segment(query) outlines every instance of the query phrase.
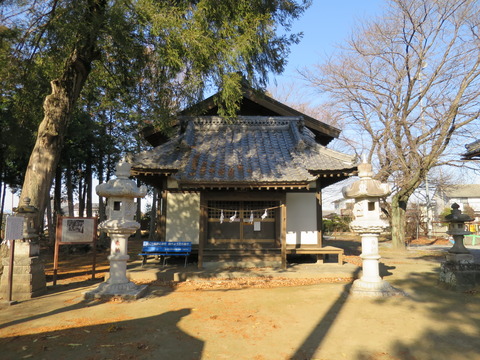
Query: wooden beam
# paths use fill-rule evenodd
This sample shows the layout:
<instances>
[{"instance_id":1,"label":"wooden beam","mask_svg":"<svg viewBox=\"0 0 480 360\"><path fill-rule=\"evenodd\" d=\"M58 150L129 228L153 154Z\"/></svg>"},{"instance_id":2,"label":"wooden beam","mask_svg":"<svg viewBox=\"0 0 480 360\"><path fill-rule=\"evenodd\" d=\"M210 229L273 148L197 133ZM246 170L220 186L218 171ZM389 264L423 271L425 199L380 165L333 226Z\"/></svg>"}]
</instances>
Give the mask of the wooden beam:
<instances>
[{"instance_id":1,"label":"wooden beam","mask_svg":"<svg viewBox=\"0 0 480 360\"><path fill-rule=\"evenodd\" d=\"M322 247L323 224L322 201L321 181L319 178L316 182L316 216L317 238L317 246Z\"/></svg>"},{"instance_id":2,"label":"wooden beam","mask_svg":"<svg viewBox=\"0 0 480 360\"><path fill-rule=\"evenodd\" d=\"M285 202L283 202L280 207L281 213L281 217L280 215L281 221L281 255L282 269L286 270L287 266L287 262L286 241L286 213L286 207Z\"/></svg>"},{"instance_id":3,"label":"wooden beam","mask_svg":"<svg viewBox=\"0 0 480 360\"><path fill-rule=\"evenodd\" d=\"M166 188L166 180L162 179L160 187L158 189L159 197L158 195L157 213L157 217L158 221L157 224L156 231L158 235L158 241L166 241L166 230L167 208L168 191Z\"/></svg>"},{"instance_id":4,"label":"wooden beam","mask_svg":"<svg viewBox=\"0 0 480 360\"><path fill-rule=\"evenodd\" d=\"M199 236L198 259L198 269L203 269L203 261L204 249L207 237L208 210L207 206L208 204L208 200L204 193L205 192L200 192L200 205L199 228Z\"/></svg>"}]
</instances>

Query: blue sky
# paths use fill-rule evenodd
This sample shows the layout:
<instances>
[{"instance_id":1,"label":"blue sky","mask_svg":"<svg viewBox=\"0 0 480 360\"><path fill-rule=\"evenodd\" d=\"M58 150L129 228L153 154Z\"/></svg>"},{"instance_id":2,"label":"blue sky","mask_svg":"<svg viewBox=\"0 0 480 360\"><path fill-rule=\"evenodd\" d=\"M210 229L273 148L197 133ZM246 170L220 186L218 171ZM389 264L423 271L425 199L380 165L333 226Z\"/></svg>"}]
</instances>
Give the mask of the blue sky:
<instances>
[{"instance_id":1,"label":"blue sky","mask_svg":"<svg viewBox=\"0 0 480 360\"><path fill-rule=\"evenodd\" d=\"M303 37L300 43L291 47L291 53L289 57L288 64L283 74L274 78L279 86L283 83L292 82L296 76L296 70L307 67L314 64L320 63L324 57L332 54L335 50L335 45L339 44L347 38L353 29L356 22L364 18L370 18L382 12L385 2L384 0L313 0L313 3L300 19L296 21L292 29L293 32L303 32ZM275 86L273 75L269 85Z\"/></svg>"}]
</instances>

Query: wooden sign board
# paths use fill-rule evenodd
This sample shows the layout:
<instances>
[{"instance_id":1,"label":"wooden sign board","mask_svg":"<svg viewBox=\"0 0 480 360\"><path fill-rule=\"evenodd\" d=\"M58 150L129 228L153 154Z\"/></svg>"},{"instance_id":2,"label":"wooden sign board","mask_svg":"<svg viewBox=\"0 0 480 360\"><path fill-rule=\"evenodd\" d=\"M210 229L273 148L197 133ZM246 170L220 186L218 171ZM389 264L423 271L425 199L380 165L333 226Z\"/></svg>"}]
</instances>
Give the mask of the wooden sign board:
<instances>
[{"instance_id":1,"label":"wooden sign board","mask_svg":"<svg viewBox=\"0 0 480 360\"><path fill-rule=\"evenodd\" d=\"M56 285L58 266L59 246L62 245L85 244L92 244L93 259L92 262L92 280L95 279L96 255L97 227L97 218L93 217L59 217L57 219L56 235L54 263L53 285Z\"/></svg>"},{"instance_id":2,"label":"wooden sign board","mask_svg":"<svg viewBox=\"0 0 480 360\"><path fill-rule=\"evenodd\" d=\"M97 218L64 217L59 217L57 224L57 239L60 244L86 244L91 243L95 240L96 236L97 228Z\"/></svg>"}]
</instances>

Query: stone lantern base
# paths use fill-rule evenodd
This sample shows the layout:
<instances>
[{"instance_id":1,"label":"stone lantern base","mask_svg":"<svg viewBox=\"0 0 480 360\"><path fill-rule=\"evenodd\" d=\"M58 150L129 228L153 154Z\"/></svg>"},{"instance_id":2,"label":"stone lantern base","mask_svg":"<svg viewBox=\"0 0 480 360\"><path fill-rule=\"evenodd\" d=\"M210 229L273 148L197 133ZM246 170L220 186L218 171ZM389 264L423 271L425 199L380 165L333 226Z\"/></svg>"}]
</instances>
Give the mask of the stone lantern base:
<instances>
[{"instance_id":1,"label":"stone lantern base","mask_svg":"<svg viewBox=\"0 0 480 360\"><path fill-rule=\"evenodd\" d=\"M44 263L38 255L39 251L39 245L24 241L17 240L15 243L15 250L13 267L12 301L18 301L27 300L37 296L44 295L47 291L46 280L44 268ZM0 281L0 297L7 298L9 290L8 290L10 267L10 257L2 257L3 272Z\"/></svg>"},{"instance_id":2,"label":"stone lantern base","mask_svg":"<svg viewBox=\"0 0 480 360\"><path fill-rule=\"evenodd\" d=\"M84 293L84 298L88 300L91 299L98 299L107 300L113 298L119 298L123 300L136 300L144 296L147 290L148 285L137 285L132 282L125 283L121 284L111 284L108 279L106 282L102 283L95 289Z\"/></svg>"},{"instance_id":3,"label":"stone lantern base","mask_svg":"<svg viewBox=\"0 0 480 360\"><path fill-rule=\"evenodd\" d=\"M407 295L402 291L391 286L388 282L383 280L372 282L365 281L361 279L354 280L354 282L350 290L350 294L355 296L368 297L379 297L402 296Z\"/></svg>"},{"instance_id":4,"label":"stone lantern base","mask_svg":"<svg viewBox=\"0 0 480 360\"><path fill-rule=\"evenodd\" d=\"M459 291L468 291L480 285L480 264L469 261L446 261L441 264L439 276L439 280L441 285L450 290Z\"/></svg>"}]
</instances>

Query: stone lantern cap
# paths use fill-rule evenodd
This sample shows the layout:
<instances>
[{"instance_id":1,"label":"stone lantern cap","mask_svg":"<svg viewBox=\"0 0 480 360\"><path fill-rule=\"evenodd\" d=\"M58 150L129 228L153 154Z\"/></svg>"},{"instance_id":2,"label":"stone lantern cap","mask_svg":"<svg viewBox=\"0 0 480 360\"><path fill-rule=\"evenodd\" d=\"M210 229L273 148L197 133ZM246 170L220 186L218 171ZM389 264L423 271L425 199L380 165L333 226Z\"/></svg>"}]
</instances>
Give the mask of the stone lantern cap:
<instances>
[{"instance_id":1,"label":"stone lantern cap","mask_svg":"<svg viewBox=\"0 0 480 360\"><path fill-rule=\"evenodd\" d=\"M145 197L147 190L145 186L137 187L136 183L130 179L129 180L131 166L128 162L120 161L116 167L116 179L110 179L107 183L99 184L96 188L97 195L108 198L111 197L132 198L136 198Z\"/></svg>"},{"instance_id":2,"label":"stone lantern cap","mask_svg":"<svg viewBox=\"0 0 480 360\"><path fill-rule=\"evenodd\" d=\"M17 213L35 213L38 211L36 207L30 205L31 199L28 197L27 196L24 200L24 204L16 208L13 208L13 211Z\"/></svg>"},{"instance_id":3,"label":"stone lantern cap","mask_svg":"<svg viewBox=\"0 0 480 360\"><path fill-rule=\"evenodd\" d=\"M460 206L456 203L455 203L451 206L452 210L450 215L445 216L445 221L449 223L461 223L473 221L474 219L469 216L470 215L464 214L459 210Z\"/></svg>"},{"instance_id":4,"label":"stone lantern cap","mask_svg":"<svg viewBox=\"0 0 480 360\"><path fill-rule=\"evenodd\" d=\"M348 186L345 186L342 190L343 196L346 198L360 198L379 197L383 197L387 196L391 193L390 186L377 180L372 178L373 176L372 165L368 163L364 162L358 165L359 175L360 179Z\"/></svg>"}]
</instances>

